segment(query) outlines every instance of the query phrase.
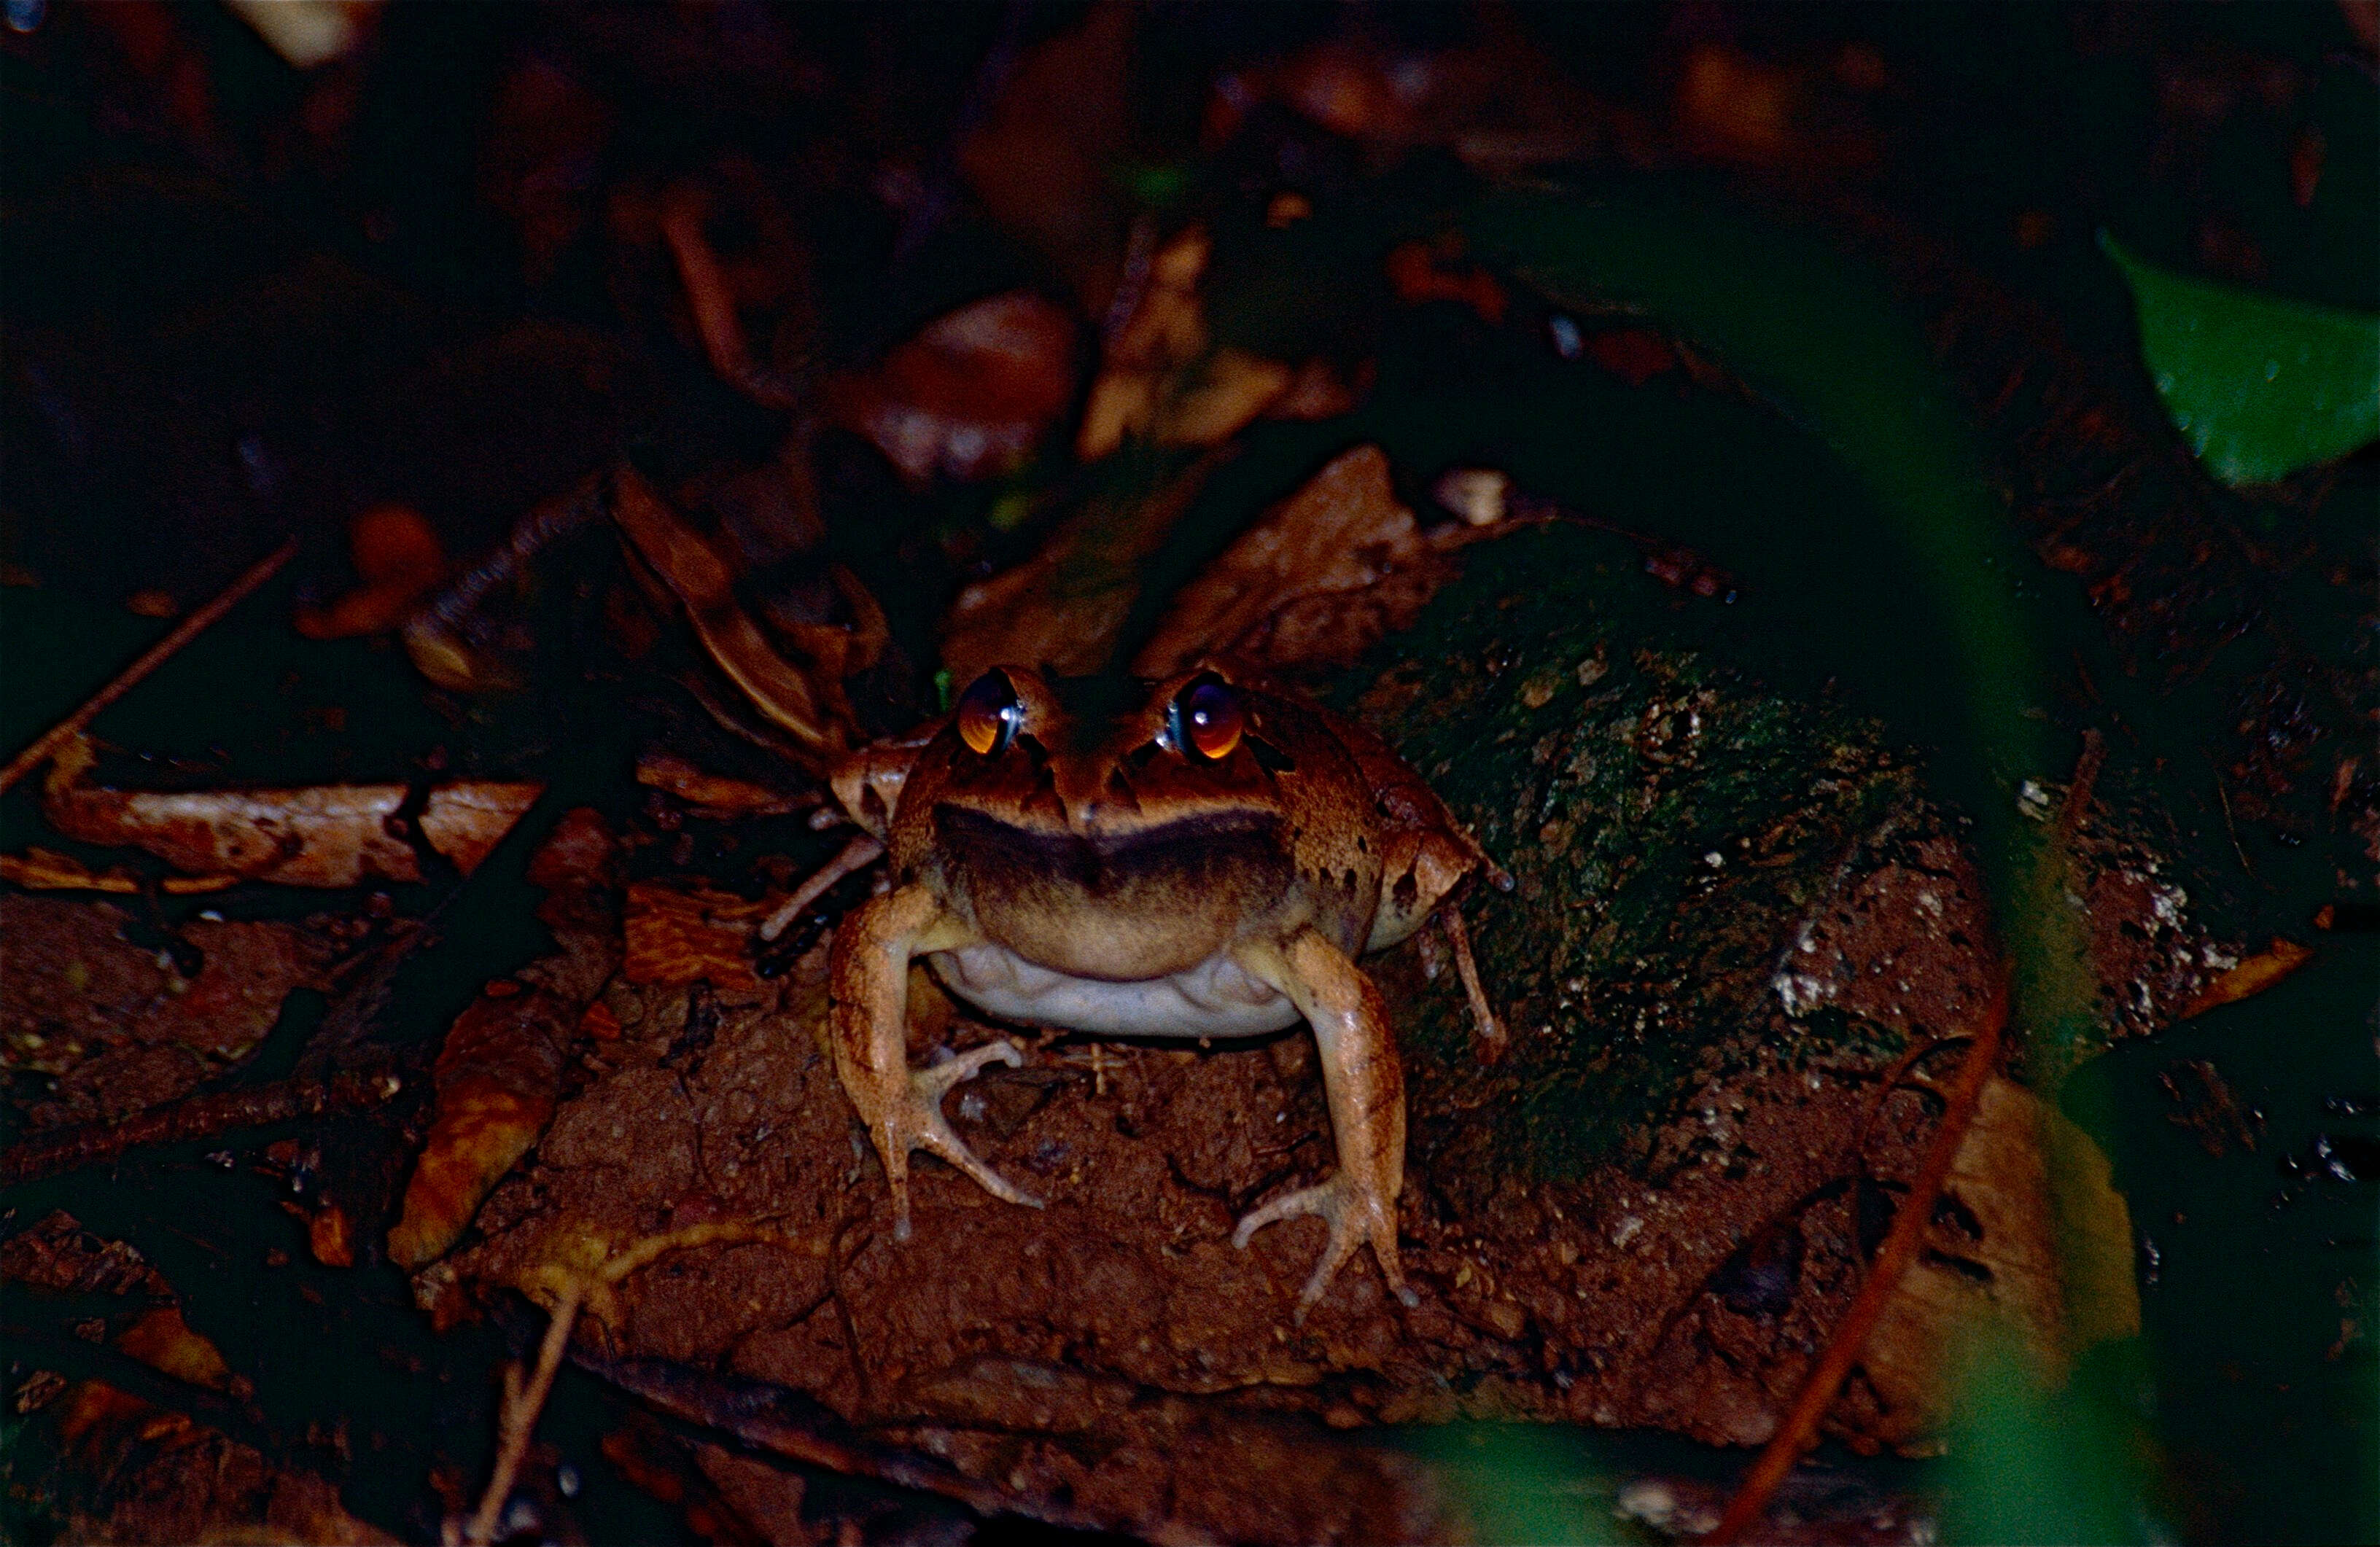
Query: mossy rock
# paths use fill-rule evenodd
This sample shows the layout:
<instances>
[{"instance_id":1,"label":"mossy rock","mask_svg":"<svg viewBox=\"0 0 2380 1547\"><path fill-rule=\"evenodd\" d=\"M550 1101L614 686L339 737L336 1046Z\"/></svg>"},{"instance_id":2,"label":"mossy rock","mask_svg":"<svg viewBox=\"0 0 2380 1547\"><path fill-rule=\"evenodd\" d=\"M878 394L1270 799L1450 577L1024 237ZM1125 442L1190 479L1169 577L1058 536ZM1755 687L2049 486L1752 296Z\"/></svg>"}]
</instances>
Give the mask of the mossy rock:
<instances>
[{"instance_id":1,"label":"mossy rock","mask_svg":"<svg viewBox=\"0 0 2380 1547\"><path fill-rule=\"evenodd\" d=\"M1883 1063L1900 1047L1900 1033L1840 1013L1787 1019L1769 985L1799 919L1835 885L1867 835L1939 824L1922 798L1918 771L1873 722L1832 704L1783 697L1709 656L1680 647L1657 615L1669 598L1640 574L1626 545L1579 527L1527 530L1472 551L1465 575L1343 685L1340 702L1382 732L1433 785L1518 884L1508 897L1482 886L1465 905L1483 974L1511 1032L1511 1052L1492 1068L1476 1063L1468 1015L1451 974L1409 996L1399 1018L1415 1094L1415 1148L1438 1171L1571 1181L1605 1164L1646 1165L1657 1130L1709 1082L1768 1058Z\"/></svg>"}]
</instances>

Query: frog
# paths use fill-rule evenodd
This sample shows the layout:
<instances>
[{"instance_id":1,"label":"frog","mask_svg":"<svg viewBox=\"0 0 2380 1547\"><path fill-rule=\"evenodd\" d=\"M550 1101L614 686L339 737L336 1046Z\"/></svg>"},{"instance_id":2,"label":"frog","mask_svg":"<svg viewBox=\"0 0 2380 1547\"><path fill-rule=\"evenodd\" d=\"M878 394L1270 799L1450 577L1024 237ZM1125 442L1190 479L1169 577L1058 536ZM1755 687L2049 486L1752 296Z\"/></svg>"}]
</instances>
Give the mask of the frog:
<instances>
[{"instance_id":1,"label":"frog","mask_svg":"<svg viewBox=\"0 0 2380 1547\"><path fill-rule=\"evenodd\" d=\"M1474 876L1512 885L1426 782L1371 731L1262 677L1208 661L1165 680L1066 679L1018 665L985 670L939 721L839 756L828 775L836 802L863 834L770 923L777 928L827 883L881 855L877 892L837 925L828 949L828 1039L840 1082L872 1142L889 1184L895 1239L909 1239L910 1157L924 1149L1010 1204L1042 1204L971 1152L941 1109L946 1094L993 1063L1019 1066L1024 1052L1005 1036L919 1070L907 1065L908 969L920 960L949 992L994 1020L1109 1038L1263 1038L1305 1022L1315 1039L1337 1163L1330 1176L1268 1201L1238 1220L1231 1239L1243 1250L1264 1227L1310 1214L1326 1222L1329 1237L1296 1303L1299 1321L1366 1244L1387 1288L1407 1306L1418 1303L1401 1269L1397 1226L1407 1122L1402 1069L1387 1004L1356 959L1402 942L1436 917L1453 949L1486 1058L1504 1042L1452 900Z\"/></svg>"}]
</instances>

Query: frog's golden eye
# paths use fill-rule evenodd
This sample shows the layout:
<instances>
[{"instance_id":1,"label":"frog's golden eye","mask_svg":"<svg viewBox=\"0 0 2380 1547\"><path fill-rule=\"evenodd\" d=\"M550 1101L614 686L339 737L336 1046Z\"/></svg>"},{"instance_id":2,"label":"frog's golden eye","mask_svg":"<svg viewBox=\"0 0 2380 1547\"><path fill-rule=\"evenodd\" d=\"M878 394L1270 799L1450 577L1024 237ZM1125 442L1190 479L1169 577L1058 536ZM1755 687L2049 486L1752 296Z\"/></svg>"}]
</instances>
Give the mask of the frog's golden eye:
<instances>
[{"instance_id":1,"label":"frog's golden eye","mask_svg":"<svg viewBox=\"0 0 2380 1547\"><path fill-rule=\"evenodd\" d=\"M956 725L962 739L970 749L983 756L994 755L1007 747L1024 716L1024 707L1007 676L996 669L986 672L966 689L956 708Z\"/></svg>"},{"instance_id":2,"label":"frog's golden eye","mask_svg":"<svg viewBox=\"0 0 2380 1547\"><path fill-rule=\"evenodd\" d=\"M1245 728L1245 714L1238 691L1216 676L1203 674L1176 695L1169 712L1169 735L1174 745L1194 758L1216 762L1229 755L1239 745Z\"/></svg>"}]
</instances>

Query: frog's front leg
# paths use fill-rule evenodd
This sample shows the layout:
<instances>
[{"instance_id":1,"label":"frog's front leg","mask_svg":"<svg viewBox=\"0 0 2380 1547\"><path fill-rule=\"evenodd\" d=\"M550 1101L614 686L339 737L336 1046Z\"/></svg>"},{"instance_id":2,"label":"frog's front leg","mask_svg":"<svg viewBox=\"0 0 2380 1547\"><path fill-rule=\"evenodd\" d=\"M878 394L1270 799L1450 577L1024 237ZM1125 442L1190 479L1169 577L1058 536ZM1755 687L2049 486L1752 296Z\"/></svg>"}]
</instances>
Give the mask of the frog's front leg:
<instances>
[{"instance_id":1,"label":"frog's front leg","mask_svg":"<svg viewBox=\"0 0 2380 1547\"><path fill-rule=\"evenodd\" d=\"M908 968L912 956L970 943L972 936L925 887L913 884L871 900L846 917L836 932L830 957L830 1038L840 1080L866 1126L885 1167L894 1208L896 1239L909 1237L908 1162L912 1150L924 1147L966 1173L994 1195L1011 1203L1038 1207L1039 1202L1014 1187L969 1151L945 1120L939 1103L950 1088L994 1060L1018 1066L1023 1055L1005 1039L920 1071L907 1068L905 1031Z\"/></svg>"},{"instance_id":2,"label":"frog's front leg","mask_svg":"<svg viewBox=\"0 0 2380 1547\"><path fill-rule=\"evenodd\" d=\"M1402 1071L1379 992L1342 950L1309 926L1281 943L1256 942L1239 948L1237 958L1250 973L1286 995L1312 1026L1318 1047L1340 1166L1329 1180L1285 1195L1245 1216L1234 1232L1233 1244L1243 1248L1262 1226L1303 1214L1318 1215L1329 1224L1329 1243L1299 1297L1298 1319L1321 1297L1340 1266L1366 1240L1371 1244L1384 1281L1407 1304L1416 1303L1402 1278L1397 1248L1396 1204L1402 1184L1405 1120Z\"/></svg>"}]
</instances>

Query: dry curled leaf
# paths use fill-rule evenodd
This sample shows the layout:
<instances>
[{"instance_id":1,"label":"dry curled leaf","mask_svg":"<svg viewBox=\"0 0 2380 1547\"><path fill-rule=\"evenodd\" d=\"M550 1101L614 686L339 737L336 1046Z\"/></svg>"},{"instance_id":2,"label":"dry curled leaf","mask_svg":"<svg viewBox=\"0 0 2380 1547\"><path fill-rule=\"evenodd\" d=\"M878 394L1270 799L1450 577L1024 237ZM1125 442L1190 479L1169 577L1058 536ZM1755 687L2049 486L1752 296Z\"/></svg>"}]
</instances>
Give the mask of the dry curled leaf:
<instances>
[{"instance_id":1,"label":"dry curled leaf","mask_svg":"<svg viewBox=\"0 0 2380 1547\"><path fill-rule=\"evenodd\" d=\"M370 508L354 517L349 524L350 556L360 585L327 608L300 607L294 621L298 633L310 639L334 639L385 632L403 623L445 579L452 569L438 535L419 511L391 502Z\"/></svg>"},{"instance_id":2,"label":"dry curled leaf","mask_svg":"<svg viewBox=\"0 0 2380 1547\"><path fill-rule=\"evenodd\" d=\"M1201 489L1216 462L1211 455L1196 462L1151 497L1123 504L1098 502L1062 523L1034 558L964 589L942 622L941 656L954 681L964 683L992 664L1034 664L1067 675L1088 674L1104 666L1140 592L1143 569Z\"/></svg>"},{"instance_id":3,"label":"dry curled leaf","mask_svg":"<svg viewBox=\"0 0 2380 1547\"><path fill-rule=\"evenodd\" d=\"M184 792L126 792L53 779L44 792L44 814L57 830L82 842L139 847L195 876L230 876L297 886L346 887L370 876L407 882L423 878L413 847L391 830L408 798L405 785L386 784ZM433 787L418 818L421 839L466 875L476 869L542 792L542 784L473 780Z\"/></svg>"},{"instance_id":4,"label":"dry curled leaf","mask_svg":"<svg viewBox=\"0 0 2380 1547\"><path fill-rule=\"evenodd\" d=\"M414 1269L443 1254L461 1234L492 1187L538 1141L553 1114L575 1009L540 989L521 992L506 982L506 993L484 992L451 1027L432 1071L437 1092L433 1124L406 1190L401 1217L387 1238L389 1257L404 1268Z\"/></svg>"},{"instance_id":5,"label":"dry curled leaf","mask_svg":"<svg viewBox=\"0 0 2380 1547\"><path fill-rule=\"evenodd\" d=\"M1074 397L1075 328L1069 312L1031 291L1015 291L981 299L942 317L892 351L874 369L840 378L827 392L835 421L870 440L911 483L924 483L938 474L971 480L1008 471L1025 461Z\"/></svg>"},{"instance_id":6,"label":"dry curled leaf","mask_svg":"<svg viewBox=\"0 0 2380 1547\"><path fill-rule=\"evenodd\" d=\"M734 593L735 573L709 541L679 517L634 468L623 467L614 481L612 514L636 556L683 609L705 652L764 716L792 734L805 752L820 759L851 743L856 720L842 687L844 677L871 664L881 643L882 615L856 581L838 574L838 586L860 618L860 626L847 629L826 623L779 628L779 637L796 658L789 662L743 608Z\"/></svg>"},{"instance_id":7,"label":"dry curled leaf","mask_svg":"<svg viewBox=\"0 0 2380 1547\"><path fill-rule=\"evenodd\" d=\"M1860 1415L1861 1433L1905 1448L1923 1447L1948 1428L1955 1372L1945 1361L1977 1318L1994 1316L2017 1335L2043 1379L2059 1380L2078 1354L2095 1344L2135 1335L2141 1326L2129 1211L2106 1156L2084 1132L2024 1087L1997 1076L1987 1083L1933 1215L1925 1250L1897 1287L1860 1359L1867 1391L1883 1411Z\"/></svg>"},{"instance_id":8,"label":"dry curled leaf","mask_svg":"<svg viewBox=\"0 0 2380 1547\"><path fill-rule=\"evenodd\" d=\"M633 984L680 988L705 980L716 989L754 994L759 987L747 951L749 935L771 912L769 905L703 888L684 891L658 882L638 882L629 887L625 919L626 947L624 975Z\"/></svg>"},{"instance_id":9,"label":"dry curled leaf","mask_svg":"<svg viewBox=\"0 0 2380 1547\"><path fill-rule=\"evenodd\" d=\"M722 818L781 815L817 804L816 797L787 796L752 781L707 773L689 762L667 753L655 751L639 757L636 770L637 783L664 792L687 803L698 816Z\"/></svg>"},{"instance_id":10,"label":"dry curled leaf","mask_svg":"<svg viewBox=\"0 0 2380 1547\"><path fill-rule=\"evenodd\" d=\"M1318 362L1302 370L1235 347L1212 348L1200 288L1212 247L1204 228L1192 226L1171 239L1151 259L1144 287L1130 316L1110 341L1085 408L1075 447L1080 459L1091 462L1115 450L1129 434L1168 446L1218 445L1262 415L1314 419L1343 412L1354 404L1354 391Z\"/></svg>"},{"instance_id":11,"label":"dry curled leaf","mask_svg":"<svg viewBox=\"0 0 2380 1547\"><path fill-rule=\"evenodd\" d=\"M2193 1018L2215 1009L2262 993L2285 979L2313 957L2313 949L2276 937L2267 950L2242 961L2210 982L2180 1010L2180 1019Z\"/></svg>"},{"instance_id":12,"label":"dry curled leaf","mask_svg":"<svg viewBox=\"0 0 2380 1547\"><path fill-rule=\"evenodd\" d=\"M1367 444L1344 453L1254 525L1180 593L1133 665L1142 676L1161 677L1212 655L1226 654L1271 669L1351 662L1387 634L1409 624L1454 568L1395 496L1385 454Z\"/></svg>"}]
</instances>

